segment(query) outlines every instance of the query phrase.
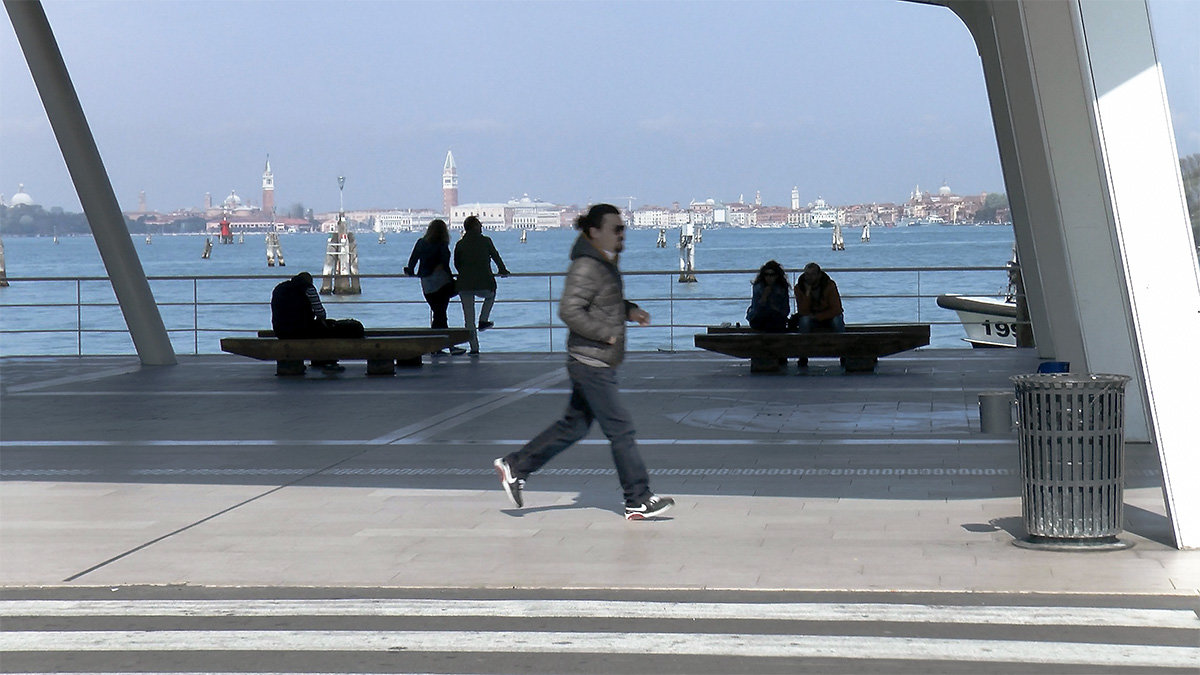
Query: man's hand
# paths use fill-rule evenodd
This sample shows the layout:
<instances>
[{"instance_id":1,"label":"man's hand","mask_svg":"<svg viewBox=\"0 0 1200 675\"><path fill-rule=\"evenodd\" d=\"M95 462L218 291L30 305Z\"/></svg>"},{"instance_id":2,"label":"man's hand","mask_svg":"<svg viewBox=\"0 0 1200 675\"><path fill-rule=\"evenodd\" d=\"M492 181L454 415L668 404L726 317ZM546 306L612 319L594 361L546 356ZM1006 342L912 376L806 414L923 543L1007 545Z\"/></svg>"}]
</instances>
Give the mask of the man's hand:
<instances>
[{"instance_id":1,"label":"man's hand","mask_svg":"<svg viewBox=\"0 0 1200 675\"><path fill-rule=\"evenodd\" d=\"M650 314L646 311L640 308L635 308L629 312L629 320L637 323L642 326L648 326L650 323Z\"/></svg>"}]
</instances>

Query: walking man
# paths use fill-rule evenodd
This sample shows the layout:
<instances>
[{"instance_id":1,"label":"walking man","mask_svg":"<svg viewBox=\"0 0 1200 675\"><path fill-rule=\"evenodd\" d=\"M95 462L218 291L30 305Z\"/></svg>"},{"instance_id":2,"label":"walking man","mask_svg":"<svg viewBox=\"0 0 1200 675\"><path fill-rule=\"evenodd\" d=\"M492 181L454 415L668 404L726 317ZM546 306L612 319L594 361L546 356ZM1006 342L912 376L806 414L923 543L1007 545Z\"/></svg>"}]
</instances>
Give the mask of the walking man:
<instances>
[{"instance_id":1,"label":"walking man","mask_svg":"<svg viewBox=\"0 0 1200 675\"><path fill-rule=\"evenodd\" d=\"M497 286L491 263L495 262L500 276L506 277L509 273L492 240L482 233L482 225L478 217L472 215L463 220L464 234L454 248L454 265L458 273L457 288L463 309L464 323L469 332L470 355L479 355L478 333L495 325L489 319L495 299ZM483 299L477 326L475 320L475 297Z\"/></svg>"},{"instance_id":2,"label":"walking man","mask_svg":"<svg viewBox=\"0 0 1200 675\"><path fill-rule=\"evenodd\" d=\"M638 520L662 514L674 504L673 498L656 496L648 488L648 474L636 444L632 418L618 399L616 369L624 357L626 320L648 326L651 315L633 303L625 300L618 262L624 243L625 228L617 208L608 204L597 204L574 222L580 233L570 253L571 260L558 313L569 329L567 370L573 387L565 414L519 450L493 462L506 494L518 508L523 506L524 479L586 435L595 419L610 442L613 458L624 495L626 520Z\"/></svg>"}]
</instances>

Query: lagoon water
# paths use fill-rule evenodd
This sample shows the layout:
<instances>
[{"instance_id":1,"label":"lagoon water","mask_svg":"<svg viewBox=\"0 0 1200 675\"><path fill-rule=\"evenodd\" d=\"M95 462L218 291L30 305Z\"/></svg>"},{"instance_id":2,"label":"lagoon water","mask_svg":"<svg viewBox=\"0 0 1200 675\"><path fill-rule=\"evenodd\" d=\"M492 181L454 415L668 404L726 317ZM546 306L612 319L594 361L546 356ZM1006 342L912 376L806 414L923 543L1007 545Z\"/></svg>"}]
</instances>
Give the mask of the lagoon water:
<instances>
[{"instance_id":1,"label":"lagoon water","mask_svg":"<svg viewBox=\"0 0 1200 675\"><path fill-rule=\"evenodd\" d=\"M860 242L858 229L845 230L846 251L832 252L830 229L713 229L705 231L695 254L699 283L678 283L678 230L667 230L667 248L656 248L657 230L630 230L621 263L628 297L650 311L654 326L630 329L630 350L693 350L691 336L704 325L743 321L754 270L768 259L780 260L794 282L796 270L814 260L830 271L843 295L848 323L887 322L933 323L931 347L967 347L955 313L937 307L934 300L939 293L995 295L1003 291L1008 277L1000 268L1012 256L1013 230L1005 226L920 226L873 229L870 243ZM241 244L214 245L210 259L202 259L204 235L154 236L150 244L135 236L134 243L178 353L218 353L218 338L270 327L269 292L278 281L302 271L321 273L327 234L285 234L280 236L287 267L266 267L264 235L254 233ZM10 287L0 287L0 355L134 353L94 241L89 237L9 237L4 240ZM498 302L491 316L497 327L481 336L484 352L562 351L567 333L554 313L574 234L573 230L532 231L523 245L516 230L489 233L514 276L499 280ZM330 318L354 317L371 326L428 326L428 311L415 278L374 278L370 275L400 275L419 233L393 233L380 245L374 233L357 234L363 294L352 296L323 296ZM985 271L887 271L915 267L991 267ZM455 299L449 308L451 325L462 324L461 310ZM95 279L88 281L21 281L45 277Z\"/></svg>"}]
</instances>

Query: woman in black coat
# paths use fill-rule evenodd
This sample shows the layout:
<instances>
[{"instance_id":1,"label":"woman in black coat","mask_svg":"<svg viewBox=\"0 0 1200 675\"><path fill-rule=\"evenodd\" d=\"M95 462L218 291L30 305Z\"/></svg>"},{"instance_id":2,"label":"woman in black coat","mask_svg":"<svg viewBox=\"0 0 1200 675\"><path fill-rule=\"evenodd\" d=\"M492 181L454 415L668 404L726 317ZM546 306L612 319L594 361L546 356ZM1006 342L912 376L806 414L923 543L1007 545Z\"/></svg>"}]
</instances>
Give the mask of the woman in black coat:
<instances>
[{"instance_id":1,"label":"woman in black coat","mask_svg":"<svg viewBox=\"0 0 1200 675\"><path fill-rule=\"evenodd\" d=\"M416 276L420 278L424 296L432 312L431 328L448 329L447 309L450 299L456 294L453 276L450 271L450 238L447 225L442 219L436 219L430 222L426 232L415 244L404 272L408 276ZM451 346L450 353L455 354L465 353L466 349Z\"/></svg>"}]
</instances>

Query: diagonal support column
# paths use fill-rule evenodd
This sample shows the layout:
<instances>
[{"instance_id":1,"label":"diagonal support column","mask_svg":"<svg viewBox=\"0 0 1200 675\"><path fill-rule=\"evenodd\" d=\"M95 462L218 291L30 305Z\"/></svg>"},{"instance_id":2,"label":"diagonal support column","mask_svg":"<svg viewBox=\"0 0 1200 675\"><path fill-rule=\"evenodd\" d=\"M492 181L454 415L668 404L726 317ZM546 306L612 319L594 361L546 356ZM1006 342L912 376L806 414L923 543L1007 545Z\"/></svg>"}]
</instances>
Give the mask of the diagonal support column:
<instances>
[{"instance_id":1,"label":"diagonal support column","mask_svg":"<svg viewBox=\"0 0 1200 675\"><path fill-rule=\"evenodd\" d=\"M94 237L137 352L143 365L172 365L176 363L175 353L129 233L95 142L41 3L35 0L4 0L4 4L27 62Z\"/></svg>"}]
</instances>

